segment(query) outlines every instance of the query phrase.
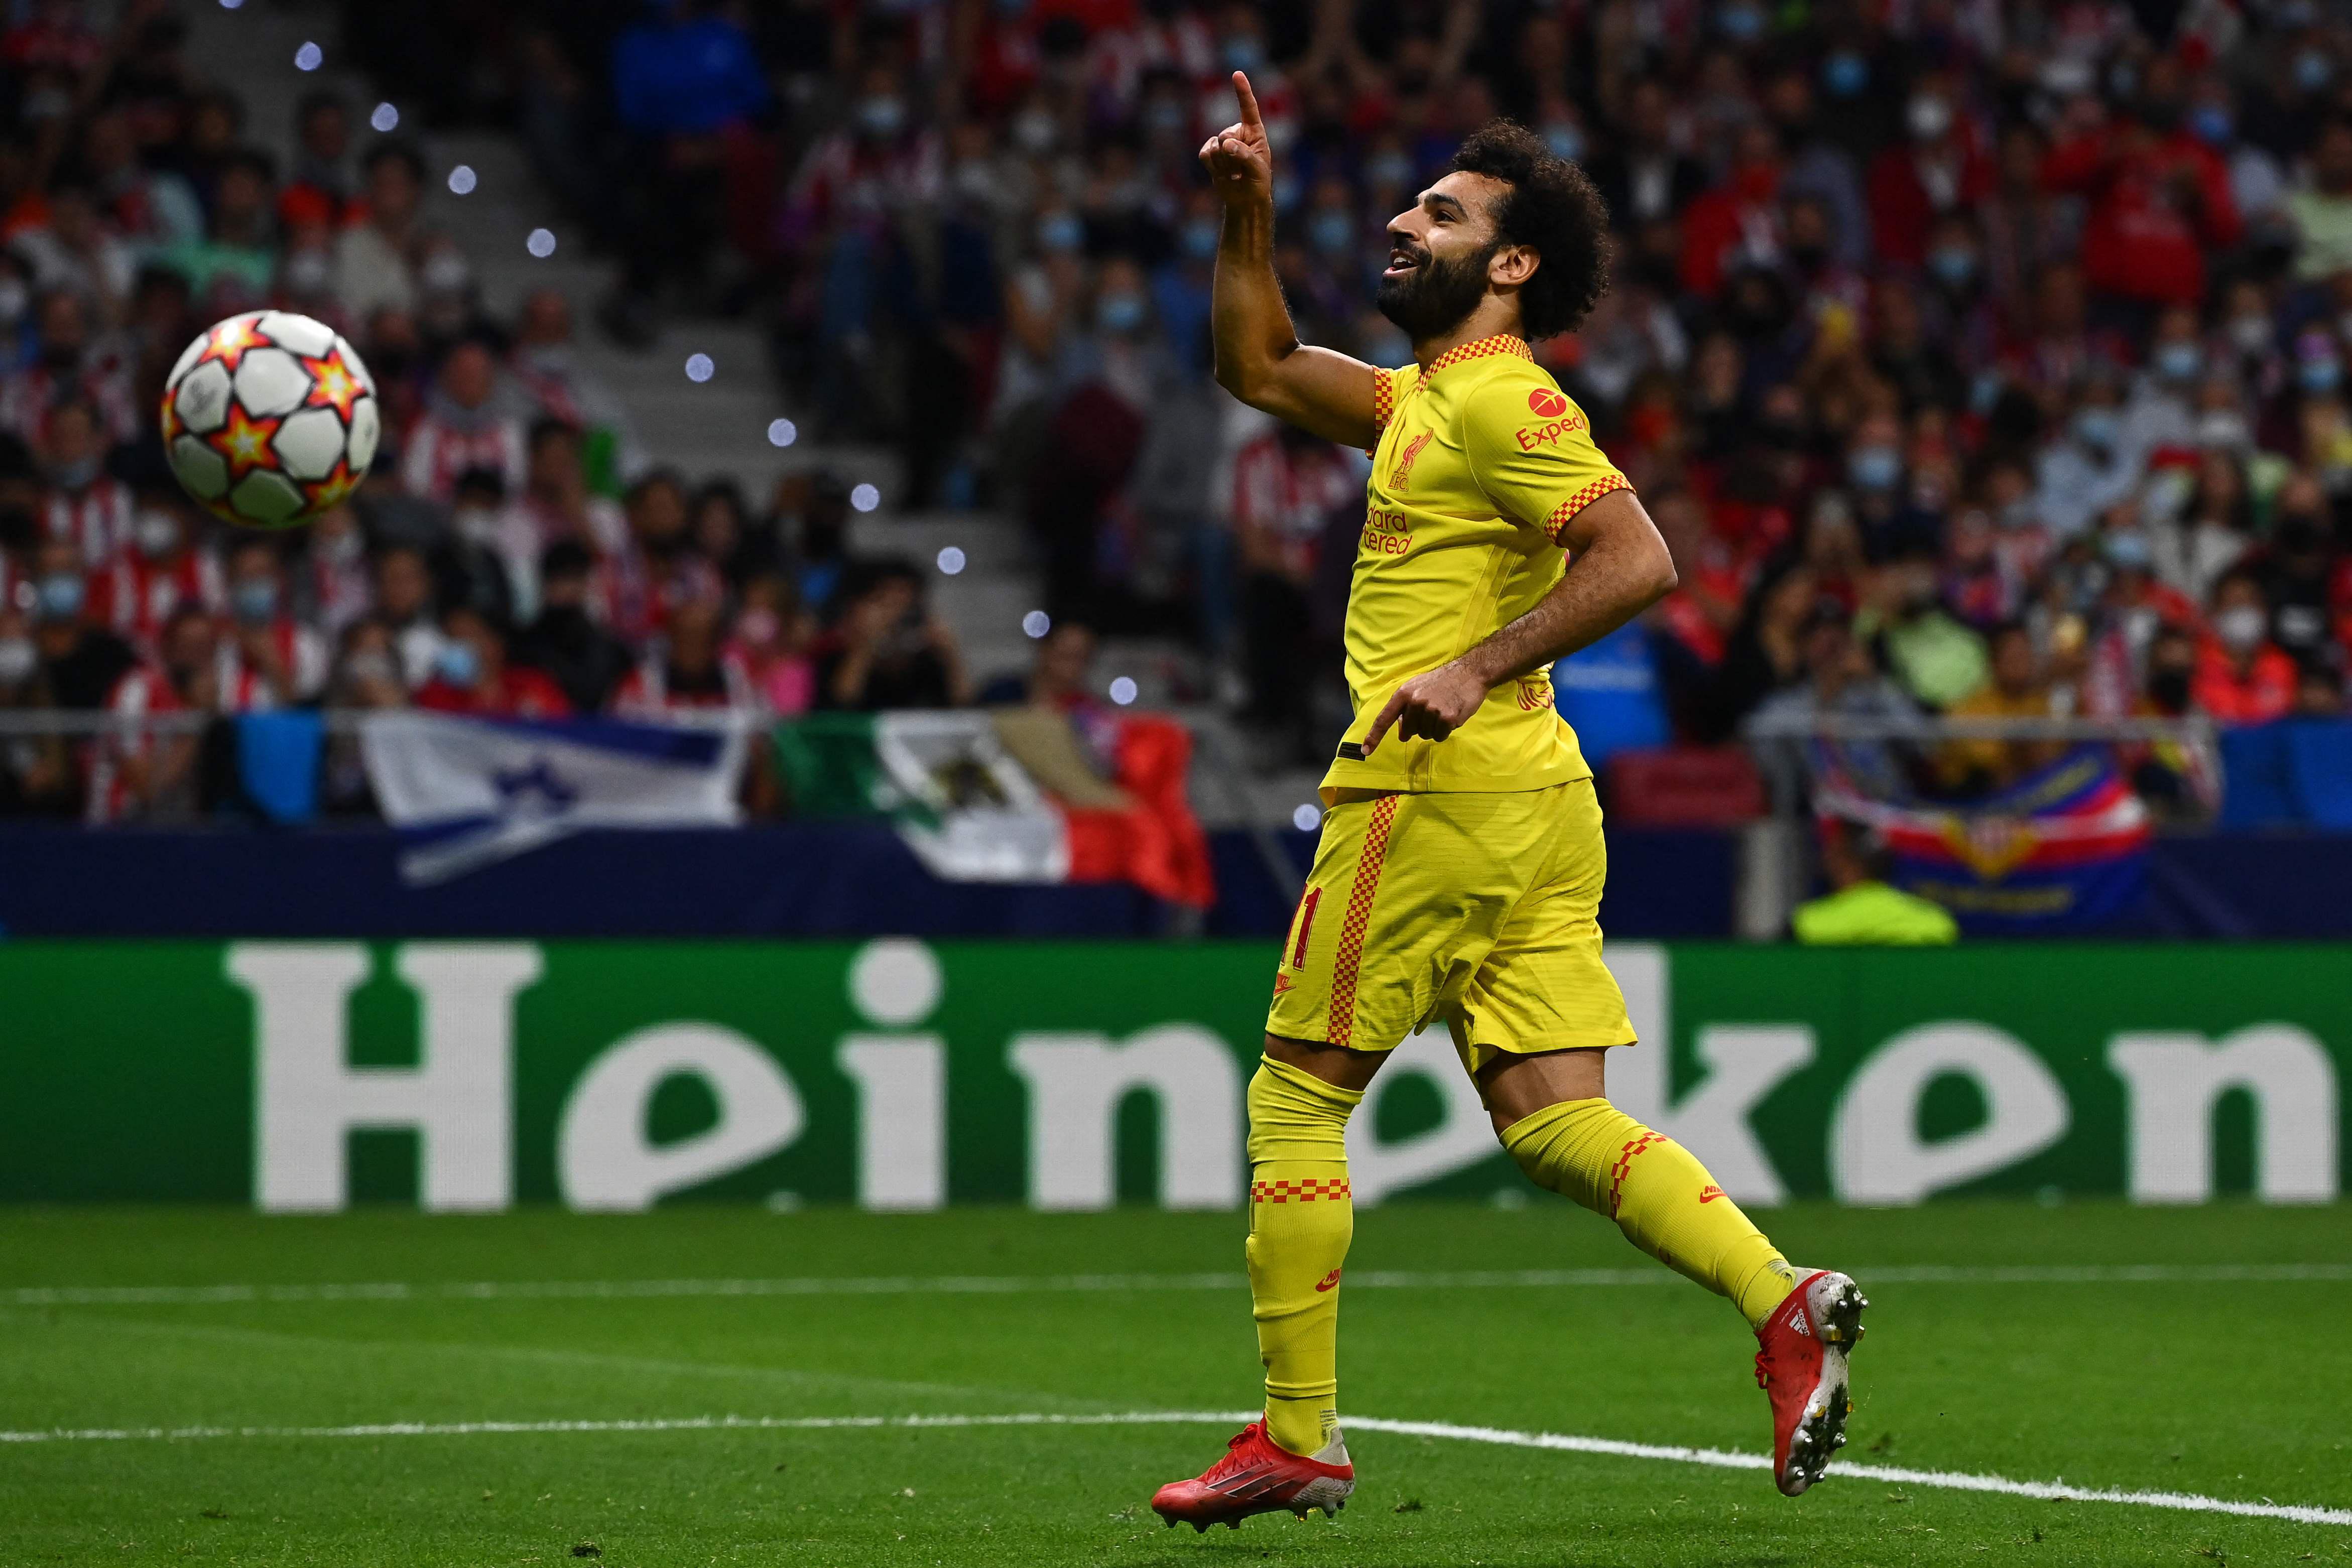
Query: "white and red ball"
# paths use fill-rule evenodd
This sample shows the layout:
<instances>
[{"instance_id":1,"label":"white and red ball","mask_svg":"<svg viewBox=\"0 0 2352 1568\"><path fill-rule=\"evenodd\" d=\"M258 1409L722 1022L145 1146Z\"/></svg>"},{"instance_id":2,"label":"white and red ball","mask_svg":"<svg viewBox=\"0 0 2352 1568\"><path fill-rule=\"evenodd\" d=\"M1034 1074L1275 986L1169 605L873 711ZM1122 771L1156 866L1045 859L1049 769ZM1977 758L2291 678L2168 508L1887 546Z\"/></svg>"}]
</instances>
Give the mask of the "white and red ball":
<instances>
[{"instance_id":1,"label":"white and red ball","mask_svg":"<svg viewBox=\"0 0 2352 1568\"><path fill-rule=\"evenodd\" d=\"M350 344L325 324L295 313L264 309L234 316L215 325L187 347L167 380L161 412L162 434L169 462L180 483L201 506L227 522L259 528L284 528L308 522L343 500L366 475L379 443L381 413L373 379Z\"/></svg>"}]
</instances>

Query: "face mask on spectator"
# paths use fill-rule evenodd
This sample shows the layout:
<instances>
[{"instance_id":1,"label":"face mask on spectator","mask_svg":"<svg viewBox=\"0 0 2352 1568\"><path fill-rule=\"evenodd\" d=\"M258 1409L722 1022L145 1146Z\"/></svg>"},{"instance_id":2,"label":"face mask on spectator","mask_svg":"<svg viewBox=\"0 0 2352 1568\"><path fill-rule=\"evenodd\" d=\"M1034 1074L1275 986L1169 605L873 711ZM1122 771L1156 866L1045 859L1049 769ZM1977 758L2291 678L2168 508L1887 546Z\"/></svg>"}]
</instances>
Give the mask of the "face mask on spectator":
<instances>
[{"instance_id":1,"label":"face mask on spectator","mask_svg":"<svg viewBox=\"0 0 2352 1568\"><path fill-rule=\"evenodd\" d=\"M1146 315L1146 303L1139 295L1121 292L1103 296L1097 303L1097 323L1104 331L1118 335L1126 335L1135 332L1143 325Z\"/></svg>"},{"instance_id":2,"label":"face mask on spectator","mask_svg":"<svg viewBox=\"0 0 2352 1568\"><path fill-rule=\"evenodd\" d=\"M2219 105L2201 105L2190 114L2189 123L2192 133L2210 146L2224 146L2230 141L2233 130L2232 119L2229 111Z\"/></svg>"},{"instance_id":3,"label":"face mask on spectator","mask_svg":"<svg viewBox=\"0 0 2352 1568\"><path fill-rule=\"evenodd\" d=\"M2173 341L2159 346L2152 357L2152 365L2158 375L2166 381L2182 382L2194 380L2203 368L2203 354L2193 342Z\"/></svg>"},{"instance_id":4,"label":"face mask on spectator","mask_svg":"<svg viewBox=\"0 0 2352 1568\"><path fill-rule=\"evenodd\" d=\"M1142 117L1146 129L1159 134L1174 134L1181 132L1188 128L1190 118L1188 110L1182 103L1173 99L1160 98L1153 100L1145 107Z\"/></svg>"},{"instance_id":5,"label":"face mask on spectator","mask_svg":"<svg viewBox=\"0 0 2352 1568\"><path fill-rule=\"evenodd\" d=\"M1587 151L1582 131L1573 124L1559 123L1549 127L1544 133L1548 144L1555 155L1569 162L1580 162Z\"/></svg>"},{"instance_id":6,"label":"face mask on spectator","mask_svg":"<svg viewBox=\"0 0 2352 1568\"><path fill-rule=\"evenodd\" d=\"M975 160L958 165L952 180L959 193L967 201L984 205L992 203L996 193L996 183L992 172L985 162Z\"/></svg>"},{"instance_id":7,"label":"face mask on spectator","mask_svg":"<svg viewBox=\"0 0 2352 1568\"><path fill-rule=\"evenodd\" d=\"M134 540L140 551L150 558L157 558L169 554L180 543L181 532L179 520L168 512L150 509L139 512L134 519L133 533Z\"/></svg>"},{"instance_id":8,"label":"face mask on spectator","mask_svg":"<svg viewBox=\"0 0 2352 1568\"><path fill-rule=\"evenodd\" d=\"M2306 92L2316 92L2326 85L2334 74L2333 62L2325 52L2315 48L2302 51L2294 61L2294 76L2297 86Z\"/></svg>"},{"instance_id":9,"label":"face mask on spectator","mask_svg":"<svg viewBox=\"0 0 2352 1568\"><path fill-rule=\"evenodd\" d=\"M318 536L326 561L337 567L344 567L356 563L364 553L365 546L364 540L357 529L346 528L341 531Z\"/></svg>"},{"instance_id":10,"label":"face mask on spectator","mask_svg":"<svg viewBox=\"0 0 2352 1568\"><path fill-rule=\"evenodd\" d=\"M2134 528L2108 534L2105 540L2105 553L2110 563L2122 570L2146 570L2149 566L2153 557L2146 536Z\"/></svg>"},{"instance_id":11,"label":"face mask on spectator","mask_svg":"<svg viewBox=\"0 0 2352 1568\"><path fill-rule=\"evenodd\" d=\"M296 251L286 259L283 276L284 285L289 292L299 295L324 294L333 283L331 260L324 251L314 248Z\"/></svg>"},{"instance_id":12,"label":"face mask on spectator","mask_svg":"<svg viewBox=\"0 0 2352 1568\"><path fill-rule=\"evenodd\" d=\"M2251 431L2243 415L2231 410L2212 410L2200 417L2196 431L2199 445L2210 449L2242 449L2251 444Z\"/></svg>"},{"instance_id":13,"label":"face mask on spectator","mask_svg":"<svg viewBox=\"0 0 2352 1568\"><path fill-rule=\"evenodd\" d=\"M2341 367L2335 360L2305 360L2298 368L2298 382L2305 392L2323 393L2334 391L2341 380Z\"/></svg>"},{"instance_id":14,"label":"face mask on spectator","mask_svg":"<svg viewBox=\"0 0 2352 1568\"><path fill-rule=\"evenodd\" d=\"M463 256L453 248L445 248L436 252L429 257L421 270L420 279L426 292L437 294L456 294L463 292L471 281L470 266Z\"/></svg>"},{"instance_id":15,"label":"face mask on spectator","mask_svg":"<svg viewBox=\"0 0 2352 1568\"><path fill-rule=\"evenodd\" d=\"M1753 5L1736 3L1719 7L1716 18L1718 30L1731 42L1742 44L1751 42L1763 33L1765 23L1764 14Z\"/></svg>"},{"instance_id":16,"label":"face mask on spectator","mask_svg":"<svg viewBox=\"0 0 2352 1568\"><path fill-rule=\"evenodd\" d=\"M781 622L774 612L762 608L747 609L739 616L736 626L737 636L745 643L754 646L765 646L777 642L781 630Z\"/></svg>"},{"instance_id":17,"label":"face mask on spectator","mask_svg":"<svg viewBox=\"0 0 2352 1568\"><path fill-rule=\"evenodd\" d=\"M1042 109L1029 109L1015 116L1012 125L1012 133L1016 145L1032 156L1041 155L1053 148L1058 139L1058 129L1052 113Z\"/></svg>"},{"instance_id":18,"label":"face mask on spectator","mask_svg":"<svg viewBox=\"0 0 2352 1568\"><path fill-rule=\"evenodd\" d=\"M1937 278L1948 287L1957 288L1966 286L1975 276L1977 259L1973 250L1961 246L1941 246L1931 252L1927 259L1928 267Z\"/></svg>"},{"instance_id":19,"label":"face mask on spectator","mask_svg":"<svg viewBox=\"0 0 2352 1568\"><path fill-rule=\"evenodd\" d=\"M1215 256L1219 245L1221 229L1219 220L1212 216L1201 215L1187 219L1181 229L1181 242L1184 254L1195 259L1205 260Z\"/></svg>"},{"instance_id":20,"label":"face mask on spectator","mask_svg":"<svg viewBox=\"0 0 2352 1568\"><path fill-rule=\"evenodd\" d=\"M1041 248L1050 253L1069 253L1078 249L1084 239L1083 223L1074 214L1065 212L1049 214L1040 220L1037 228L1037 241Z\"/></svg>"},{"instance_id":21,"label":"face mask on spectator","mask_svg":"<svg viewBox=\"0 0 2352 1568\"><path fill-rule=\"evenodd\" d=\"M37 663L37 652L30 640L23 637L0 639L0 685L13 686L22 683L33 674Z\"/></svg>"},{"instance_id":22,"label":"face mask on spectator","mask_svg":"<svg viewBox=\"0 0 2352 1568\"><path fill-rule=\"evenodd\" d=\"M358 685L379 683L397 685L396 670L393 660L388 654L373 652L362 652L352 655L345 664L345 677L348 684Z\"/></svg>"},{"instance_id":23,"label":"face mask on spectator","mask_svg":"<svg viewBox=\"0 0 2352 1568\"><path fill-rule=\"evenodd\" d=\"M1402 152L1391 150L1375 154L1365 162L1364 173L1368 182L1374 186L1383 188L1401 186L1410 182L1412 175L1411 161Z\"/></svg>"},{"instance_id":24,"label":"face mask on spectator","mask_svg":"<svg viewBox=\"0 0 2352 1568\"><path fill-rule=\"evenodd\" d=\"M275 584L266 580L247 580L235 585L231 597L232 610L238 620L248 624L266 624L275 619L278 596Z\"/></svg>"},{"instance_id":25,"label":"face mask on spectator","mask_svg":"<svg viewBox=\"0 0 2352 1568\"><path fill-rule=\"evenodd\" d=\"M69 491L77 491L86 488L97 478L100 462L95 455L56 465L50 471L58 487Z\"/></svg>"},{"instance_id":26,"label":"face mask on spectator","mask_svg":"<svg viewBox=\"0 0 2352 1568\"><path fill-rule=\"evenodd\" d=\"M898 98L885 95L866 99L858 106L857 120L860 129L876 140L889 140L898 134L905 121L904 105Z\"/></svg>"},{"instance_id":27,"label":"face mask on spectator","mask_svg":"<svg viewBox=\"0 0 2352 1568\"><path fill-rule=\"evenodd\" d=\"M1893 489L1900 480L1902 466L1900 453L1892 445L1874 444L1855 448L1848 458L1848 474L1854 484L1864 490L1884 491Z\"/></svg>"},{"instance_id":28,"label":"face mask on spectator","mask_svg":"<svg viewBox=\"0 0 2352 1568\"><path fill-rule=\"evenodd\" d=\"M70 621L79 614L85 600L85 585L79 575L68 572L57 572L44 577L37 587L37 606L43 616L50 621Z\"/></svg>"},{"instance_id":29,"label":"face mask on spectator","mask_svg":"<svg viewBox=\"0 0 2352 1568\"><path fill-rule=\"evenodd\" d=\"M1347 212L1334 208L1324 208L1316 212L1309 219L1308 233L1311 245L1318 251L1328 255L1341 255L1352 249L1355 242L1355 224Z\"/></svg>"},{"instance_id":30,"label":"face mask on spectator","mask_svg":"<svg viewBox=\"0 0 2352 1568\"><path fill-rule=\"evenodd\" d=\"M2268 317L2258 315L2241 315L2231 319L2227 329L2231 340L2241 354L2249 356L2259 355L2271 348L2273 334Z\"/></svg>"},{"instance_id":31,"label":"face mask on spectator","mask_svg":"<svg viewBox=\"0 0 2352 1568\"><path fill-rule=\"evenodd\" d=\"M436 655L436 671L440 679L451 685L463 689L472 689L481 678L480 658L470 643L452 640L444 644Z\"/></svg>"},{"instance_id":32,"label":"face mask on spectator","mask_svg":"<svg viewBox=\"0 0 2352 1568\"><path fill-rule=\"evenodd\" d=\"M2088 407L2077 411L2073 419L2073 430L2077 439L2084 444L2102 452L2112 451L2118 434L2118 417L2113 410L2105 407Z\"/></svg>"},{"instance_id":33,"label":"face mask on spectator","mask_svg":"<svg viewBox=\"0 0 2352 1568\"><path fill-rule=\"evenodd\" d=\"M1258 39L1247 34L1239 34L1226 39L1222 51L1226 69L1252 73L1261 71L1265 62L1264 48Z\"/></svg>"},{"instance_id":34,"label":"face mask on spectator","mask_svg":"<svg viewBox=\"0 0 2352 1568\"><path fill-rule=\"evenodd\" d=\"M1942 137L1951 127L1953 116L1949 104L1938 95L1923 94L1911 99L1906 110L1906 124L1914 138L1922 141L1934 141Z\"/></svg>"},{"instance_id":35,"label":"face mask on spectator","mask_svg":"<svg viewBox=\"0 0 2352 1568\"><path fill-rule=\"evenodd\" d=\"M2262 608L2247 605L2237 605L2218 613L2213 619L2214 632L2223 645L2233 653L2244 653L2258 646L2264 638L2267 618Z\"/></svg>"},{"instance_id":36,"label":"face mask on spectator","mask_svg":"<svg viewBox=\"0 0 2352 1568\"><path fill-rule=\"evenodd\" d=\"M29 303L29 290L23 281L11 277L0 280L0 323L12 325L21 319Z\"/></svg>"}]
</instances>

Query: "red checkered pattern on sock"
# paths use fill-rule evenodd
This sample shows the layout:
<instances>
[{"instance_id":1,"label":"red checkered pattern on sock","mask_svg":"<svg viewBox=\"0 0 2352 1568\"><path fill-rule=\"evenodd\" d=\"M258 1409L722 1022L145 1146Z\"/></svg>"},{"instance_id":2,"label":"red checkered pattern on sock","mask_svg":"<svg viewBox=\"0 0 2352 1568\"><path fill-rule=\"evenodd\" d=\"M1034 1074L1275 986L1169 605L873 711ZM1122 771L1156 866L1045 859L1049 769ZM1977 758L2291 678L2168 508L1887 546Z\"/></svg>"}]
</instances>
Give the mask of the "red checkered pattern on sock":
<instances>
[{"instance_id":1,"label":"red checkered pattern on sock","mask_svg":"<svg viewBox=\"0 0 2352 1568\"><path fill-rule=\"evenodd\" d=\"M1347 1177L1332 1178L1303 1178L1253 1182L1250 1199L1255 1203L1307 1202L1321 1199L1351 1198L1351 1189Z\"/></svg>"},{"instance_id":2,"label":"red checkered pattern on sock","mask_svg":"<svg viewBox=\"0 0 2352 1568\"><path fill-rule=\"evenodd\" d=\"M1624 1145L1618 1158L1612 1168L1608 1214L1612 1220L1618 1216L1622 1185L1628 1175L1633 1161L1650 1147L1668 1141L1661 1134L1644 1128L1639 1136Z\"/></svg>"}]
</instances>

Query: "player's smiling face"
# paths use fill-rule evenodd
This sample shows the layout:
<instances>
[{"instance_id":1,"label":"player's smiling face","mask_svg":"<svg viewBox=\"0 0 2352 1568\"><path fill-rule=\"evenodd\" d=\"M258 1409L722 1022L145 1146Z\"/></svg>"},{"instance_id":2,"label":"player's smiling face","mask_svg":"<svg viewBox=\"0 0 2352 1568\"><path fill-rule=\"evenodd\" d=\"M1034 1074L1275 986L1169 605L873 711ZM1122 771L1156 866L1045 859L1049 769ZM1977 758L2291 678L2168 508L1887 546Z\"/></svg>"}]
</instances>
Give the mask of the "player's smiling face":
<instances>
[{"instance_id":1,"label":"player's smiling face","mask_svg":"<svg viewBox=\"0 0 2352 1568\"><path fill-rule=\"evenodd\" d=\"M1500 249L1492 210L1509 187L1486 175L1451 172L1422 193L1414 206L1394 216L1388 226L1391 255L1375 296L1378 308L1417 343L1441 336L1461 325L1486 297ZM1533 270L1523 261L1528 253L1513 246L1508 269L1516 273Z\"/></svg>"},{"instance_id":2,"label":"player's smiling face","mask_svg":"<svg viewBox=\"0 0 2352 1568\"><path fill-rule=\"evenodd\" d=\"M1506 193L1506 185L1486 176L1458 172L1446 174L1421 193L1414 205L1393 217L1386 229L1391 246L1389 266L1382 274L1384 279L1407 277L1433 262L1466 258L1491 246L1496 235L1490 205Z\"/></svg>"}]
</instances>

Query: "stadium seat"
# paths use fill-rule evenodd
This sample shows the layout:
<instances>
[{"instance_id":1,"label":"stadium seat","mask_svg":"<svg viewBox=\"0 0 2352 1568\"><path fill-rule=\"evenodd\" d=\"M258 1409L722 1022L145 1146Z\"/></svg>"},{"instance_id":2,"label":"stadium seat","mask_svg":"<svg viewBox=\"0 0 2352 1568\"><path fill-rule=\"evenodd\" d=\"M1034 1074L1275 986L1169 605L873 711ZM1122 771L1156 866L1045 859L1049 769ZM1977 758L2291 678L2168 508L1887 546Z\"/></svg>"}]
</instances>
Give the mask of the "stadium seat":
<instances>
[{"instance_id":1,"label":"stadium seat","mask_svg":"<svg viewBox=\"0 0 2352 1568\"><path fill-rule=\"evenodd\" d=\"M1748 752L1740 747L1672 747L1620 751L1606 764L1607 808L1612 823L1658 827L1736 826L1765 815L1768 806L1763 781Z\"/></svg>"}]
</instances>

